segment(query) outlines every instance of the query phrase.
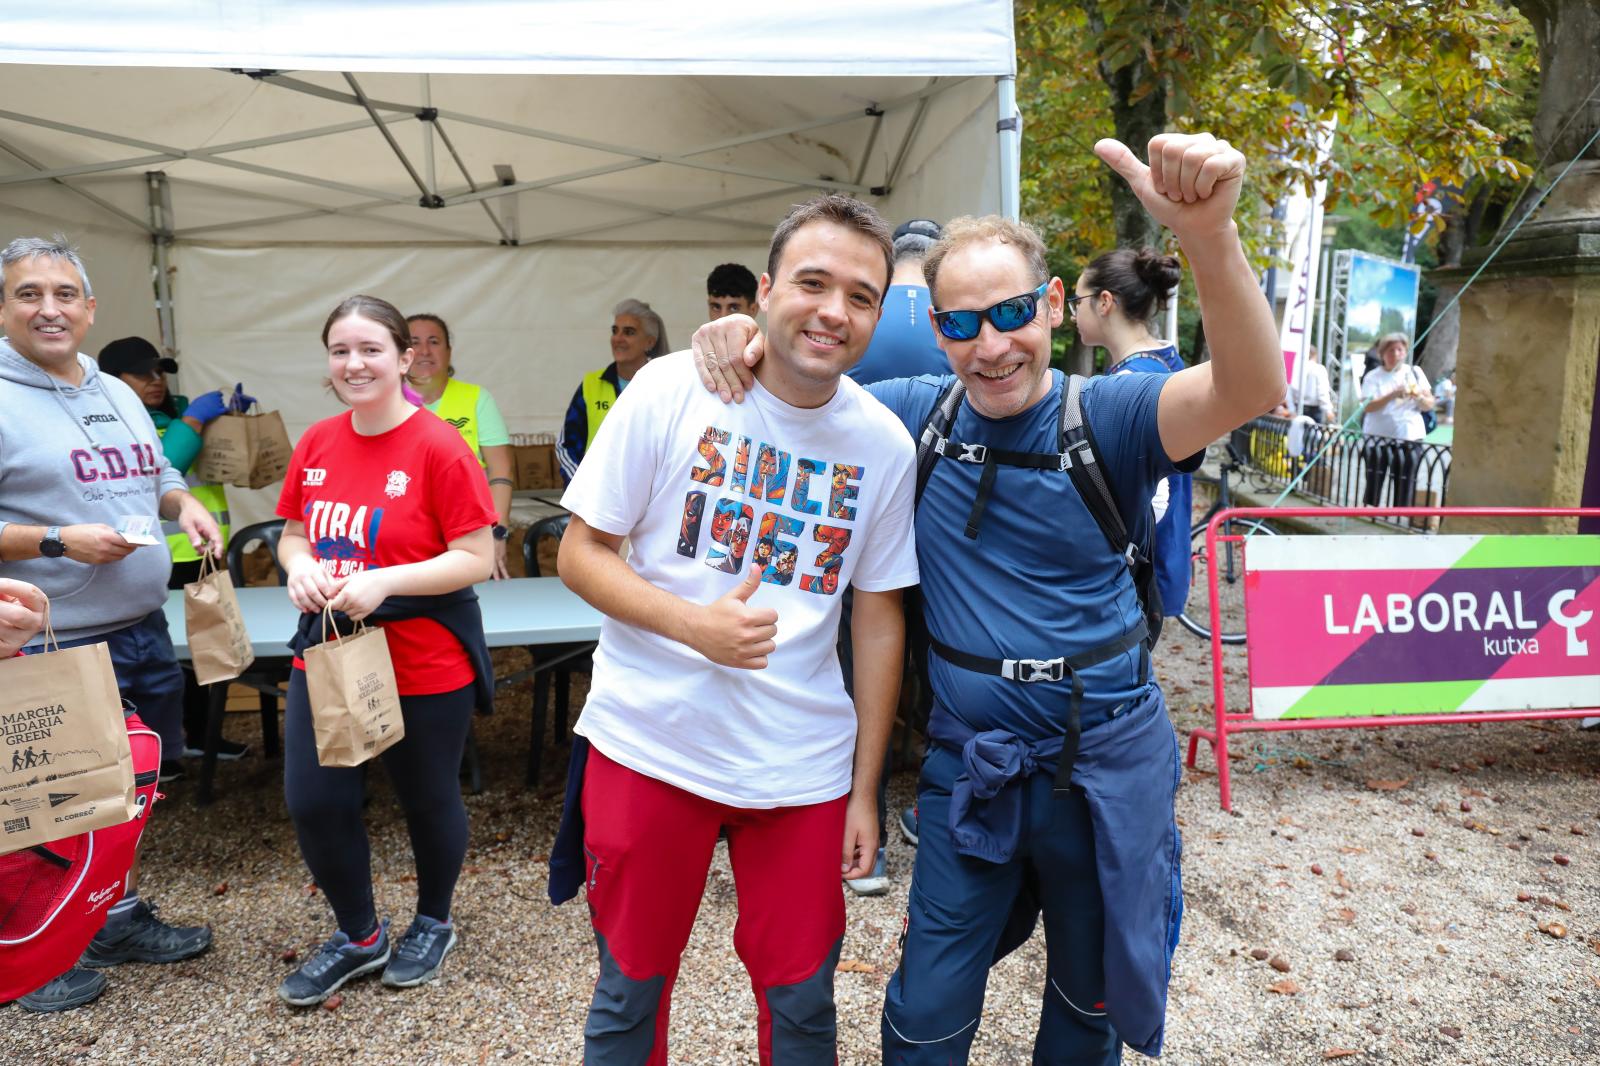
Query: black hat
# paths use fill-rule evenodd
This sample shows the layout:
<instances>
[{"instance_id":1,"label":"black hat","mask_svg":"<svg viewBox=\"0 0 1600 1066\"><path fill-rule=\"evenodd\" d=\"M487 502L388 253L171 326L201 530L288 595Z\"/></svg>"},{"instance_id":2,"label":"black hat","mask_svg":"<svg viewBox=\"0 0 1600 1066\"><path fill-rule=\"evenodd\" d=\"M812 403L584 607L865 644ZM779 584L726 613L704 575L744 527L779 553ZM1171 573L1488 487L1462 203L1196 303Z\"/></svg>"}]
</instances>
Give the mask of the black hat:
<instances>
[{"instance_id":1,"label":"black hat","mask_svg":"<svg viewBox=\"0 0 1600 1066\"><path fill-rule=\"evenodd\" d=\"M115 376L123 374L146 375L158 369L166 373L175 373L179 370L177 362L169 357L162 356L157 348L144 338L135 336L116 340L103 347L99 353L98 360L101 371Z\"/></svg>"},{"instance_id":2,"label":"black hat","mask_svg":"<svg viewBox=\"0 0 1600 1066\"><path fill-rule=\"evenodd\" d=\"M901 224L893 233L893 239L897 240L901 237L909 234L913 234L926 237L933 240L938 240L942 235L942 228L938 223L928 219L911 219Z\"/></svg>"}]
</instances>

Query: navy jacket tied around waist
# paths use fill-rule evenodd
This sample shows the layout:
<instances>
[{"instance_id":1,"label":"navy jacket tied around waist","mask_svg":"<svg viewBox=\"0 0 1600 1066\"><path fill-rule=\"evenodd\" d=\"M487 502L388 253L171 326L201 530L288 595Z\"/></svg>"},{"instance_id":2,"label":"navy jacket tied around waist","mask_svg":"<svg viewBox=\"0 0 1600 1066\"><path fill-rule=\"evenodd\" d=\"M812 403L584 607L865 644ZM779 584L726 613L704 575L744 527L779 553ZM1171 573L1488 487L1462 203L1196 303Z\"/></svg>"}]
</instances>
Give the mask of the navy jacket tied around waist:
<instances>
[{"instance_id":1,"label":"navy jacket tied around waist","mask_svg":"<svg viewBox=\"0 0 1600 1066\"><path fill-rule=\"evenodd\" d=\"M1108 1016L1124 1043L1146 1055L1159 1055L1163 1039L1171 959L1178 942L1182 914L1181 839L1175 822L1174 799L1181 772L1178 743L1159 690L1151 685L1148 696L1122 714L1083 732L1070 781L1085 794L1093 828L1096 866L1105 912L1103 961ZM963 770L953 783L950 828L958 853L982 861L1004 863L1013 858L1024 830L1025 779L1035 773L1056 773L1063 738L1030 742L1002 730L978 732L937 707L929 726L932 741L961 755ZM1033 912L1013 915L1007 933L1021 938L1002 946L997 958L1028 937L1037 918L1037 900L1020 899L1017 906Z\"/></svg>"}]
</instances>

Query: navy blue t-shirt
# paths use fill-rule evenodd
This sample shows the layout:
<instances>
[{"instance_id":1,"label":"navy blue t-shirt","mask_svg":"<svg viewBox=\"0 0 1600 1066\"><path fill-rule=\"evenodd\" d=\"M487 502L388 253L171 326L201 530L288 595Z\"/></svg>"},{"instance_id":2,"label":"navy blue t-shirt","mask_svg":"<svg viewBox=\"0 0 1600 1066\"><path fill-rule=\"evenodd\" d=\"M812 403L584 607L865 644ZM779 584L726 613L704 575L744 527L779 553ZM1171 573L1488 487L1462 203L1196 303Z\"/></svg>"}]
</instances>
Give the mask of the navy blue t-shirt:
<instances>
[{"instance_id":1,"label":"navy blue t-shirt","mask_svg":"<svg viewBox=\"0 0 1600 1066\"><path fill-rule=\"evenodd\" d=\"M1128 567L1113 551L1065 471L1000 466L975 541L964 536L982 466L943 459L936 463L916 512L916 542L929 630L936 639L957 649L985 657L1046 659L1079 653L1113 641L1137 625L1142 613ZM1084 386L1084 408L1125 522L1137 538L1149 535L1150 498L1159 479L1178 471L1160 444L1156 412L1164 375L1133 374L1092 379ZM932 653L928 668L938 702L975 730L1005 729L1033 742L1060 735L1066 726L1071 689L1068 683L1021 683L956 667ZM1051 393L1029 410L1007 419L987 419L963 403L949 439L1022 452L1057 452L1064 376L1053 369ZM1145 692L1138 647L1083 672L1085 724L1101 720ZM885 381L870 389L916 436L951 377Z\"/></svg>"},{"instance_id":2,"label":"navy blue t-shirt","mask_svg":"<svg viewBox=\"0 0 1600 1066\"><path fill-rule=\"evenodd\" d=\"M928 314L931 299L927 288L920 286L893 285L884 297L882 314L868 347L860 362L846 373L860 384L867 385L883 380L929 374L943 375L949 373L948 361L939 347Z\"/></svg>"}]
</instances>

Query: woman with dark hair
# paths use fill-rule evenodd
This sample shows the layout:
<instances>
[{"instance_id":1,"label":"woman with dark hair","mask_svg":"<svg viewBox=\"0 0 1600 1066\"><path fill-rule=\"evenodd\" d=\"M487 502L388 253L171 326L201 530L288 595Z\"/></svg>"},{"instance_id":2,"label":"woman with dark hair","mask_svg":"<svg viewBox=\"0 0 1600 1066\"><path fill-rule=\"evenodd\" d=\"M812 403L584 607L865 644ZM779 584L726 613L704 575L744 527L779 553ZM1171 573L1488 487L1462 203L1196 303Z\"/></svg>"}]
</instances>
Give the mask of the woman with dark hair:
<instances>
[{"instance_id":1,"label":"woman with dark hair","mask_svg":"<svg viewBox=\"0 0 1600 1066\"><path fill-rule=\"evenodd\" d=\"M1174 343L1159 338L1149 329L1152 320L1176 288L1182 275L1178 258L1148 248L1114 250L1097 256L1080 275L1073 295L1067 299L1069 313L1083 343L1106 348L1111 361L1106 374L1143 372L1165 374L1181 371L1185 366ZM1190 474L1174 474L1158 484L1155 500L1154 558L1164 614L1172 616L1182 613L1189 590L1192 481Z\"/></svg>"},{"instance_id":2,"label":"woman with dark hair","mask_svg":"<svg viewBox=\"0 0 1600 1066\"><path fill-rule=\"evenodd\" d=\"M295 448L276 512L287 521L278 547L292 603L304 613L291 647L296 655L288 691L284 748L286 801L308 869L334 911L338 931L278 987L279 998L296 1007L318 1004L351 978L383 969L384 984L407 988L432 979L457 939L449 908L467 844L467 819L457 779L473 709L492 706L492 675L473 583L488 579L495 558L491 530L496 518L479 462L453 427L408 400L402 383L413 359L407 322L392 305L370 296L354 296L336 307L322 330L331 387L350 410L310 426ZM387 921L379 922L373 901L368 840L362 820L363 769L323 767L318 759L302 654L324 638L324 608L333 609L336 623L368 619L386 633L400 697L405 736L380 754L406 817L417 870L417 915L391 955Z\"/></svg>"},{"instance_id":3,"label":"woman with dark hair","mask_svg":"<svg viewBox=\"0 0 1600 1066\"><path fill-rule=\"evenodd\" d=\"M165 375L178 372L178 363L142 337L132 336L109 342L96 357L102 373L114 375L130 386L142 401L155 426L166 458L186 479L188 489L216 520L224 551L230 535L230 516L224 486L206 482L190 472L201 451L204 428L223 413L246 410L254 401L238 384L232 393L216 389L191 399L173 392ZM191 672L184 671L183 724L186 742L183 752L168 752L161 766L161 781L170 781L182 776L178 756L197 757L203 753L208 713L207 699ZM198 579L202 562L198 552L176 522L162 522L172 562L168 588L176 590ZM239 759L249 752L248 745L223 738L216 757L223 760Z\"/></svg>"},{"instance_id":4,"label":"woman with dark hair","mask_svg":"<svg viewBox=\"0 0 1600 1066\"><path fill-rule=\"evenodd\" d=\"M494 579L509 578L506 557L512 496L514 487L512 445L501 412L487 388L457 379L452 362L452 334L444 319L433 313L419 313L406 316L410 340L415 356L407 378L420 397L424 406L456 429L476 455L487 479L497 519L493 532L495 540Z\"/></svg>"}]
</instances>

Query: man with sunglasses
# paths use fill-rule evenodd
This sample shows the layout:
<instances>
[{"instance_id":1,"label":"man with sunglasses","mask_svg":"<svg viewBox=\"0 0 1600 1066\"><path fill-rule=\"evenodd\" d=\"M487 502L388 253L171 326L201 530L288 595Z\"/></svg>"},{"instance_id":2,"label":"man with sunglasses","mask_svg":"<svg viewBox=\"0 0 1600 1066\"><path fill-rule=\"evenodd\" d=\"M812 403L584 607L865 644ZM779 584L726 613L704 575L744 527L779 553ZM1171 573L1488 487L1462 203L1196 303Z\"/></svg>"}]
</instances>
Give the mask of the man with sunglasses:
<instances>
[{"instance_id":1,"label":"man with sunglasses","mask_svg":"<svg viewBox=\"0 0 1600 1066\"><path fill-rule=\"evenodd\" d=\"M886 1064L965 1063L977 1028L991 963L1028 938L1042 910L1049 950L1035 1063L1115 1063L1121 1042L1148 1055L1160 1054L1167 985L1182 906L1173 802L1180 769L1177 742L1149 666L1149 639L1130 564L1109 544L1068 466L1108 484L1133 543L1147 542L1151 493L1160 477L1195 467L1206 444L1274 405L1285 389L1274 326L1232 222L1245 167L1241 153L1210 135L1162 135L1150 141L1148 167L1118 141L1102 140L1094 149L1131 186L1152 217L1176 233L1196 278L1213 359L1170 376L1125 375L1071 383L1049 368L1051 331L1065 319L1066 288L1048 272L1043 243L1033 229L999 217L953 221L925 264L941 346L965 392L938 441L916 512L916 542L932 648L929 669L936 701L919 789L921 831L901 964L888 986L882 1029ZM742 392L741 372L761 354L749 326L724 320L695 334L706 383L730 398ZM932 424L935 405L952 399L951 379L919 378L886 383L872 390L915 436ZM1079 410L1090 440L1063 448Z\"/></svg>"}]
</instances>

